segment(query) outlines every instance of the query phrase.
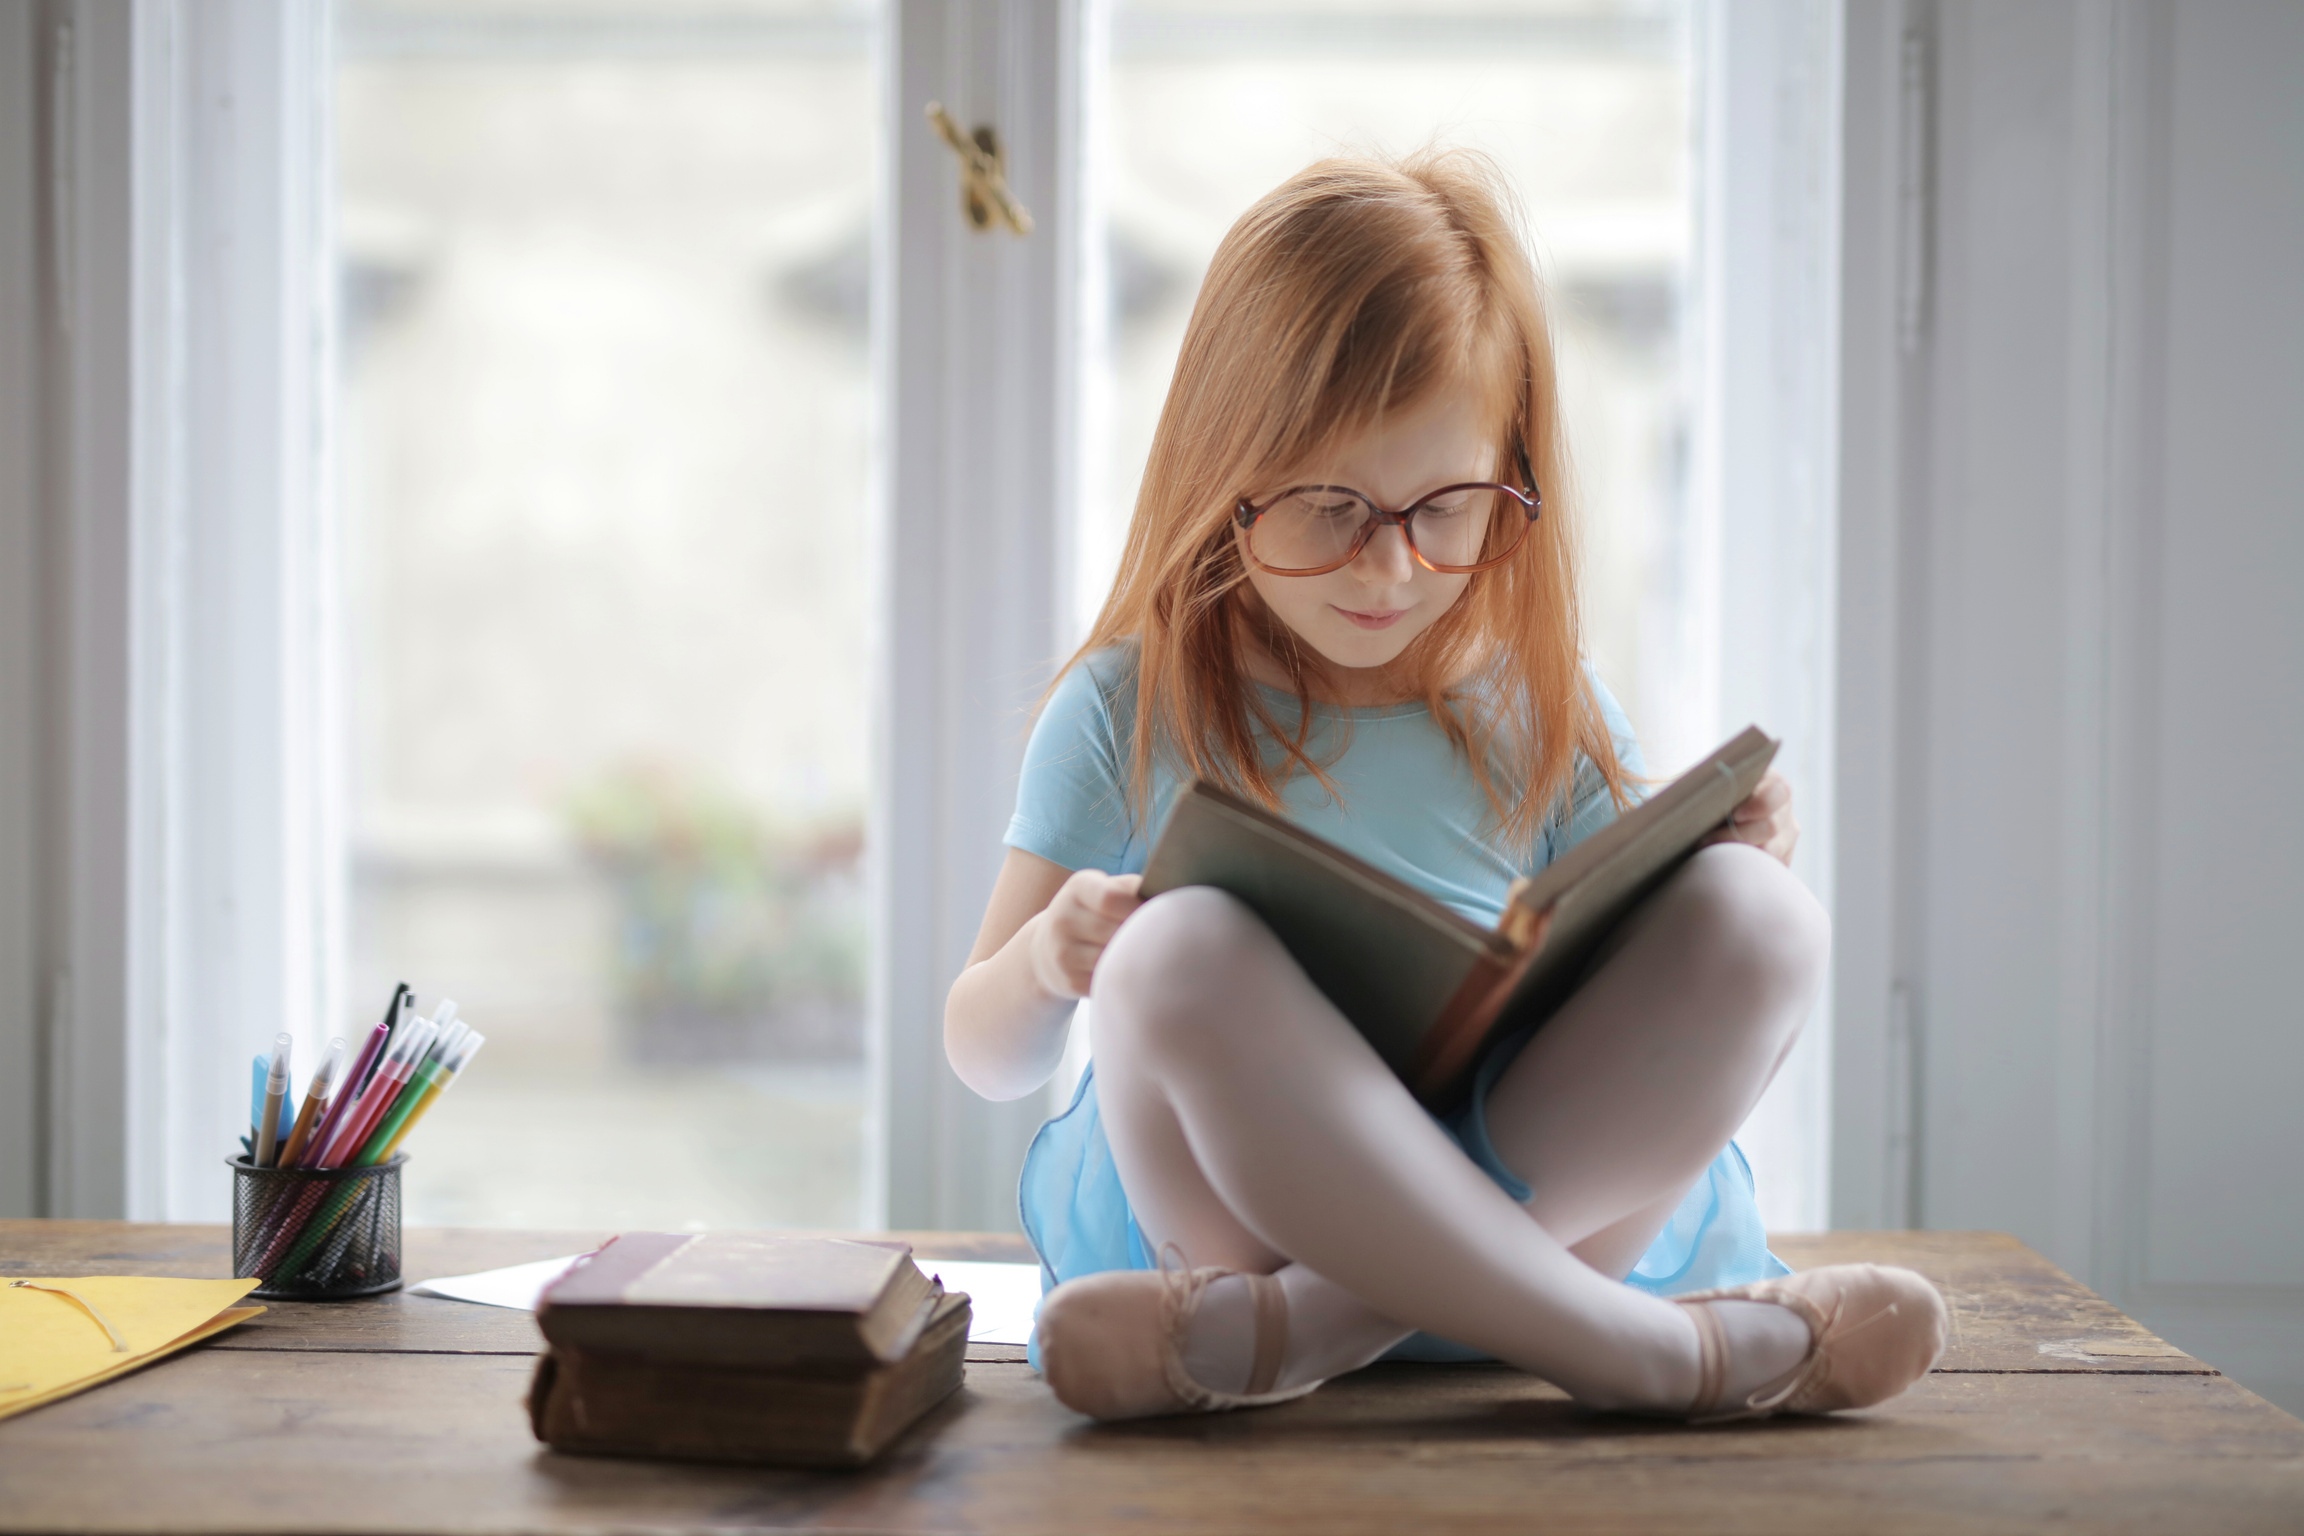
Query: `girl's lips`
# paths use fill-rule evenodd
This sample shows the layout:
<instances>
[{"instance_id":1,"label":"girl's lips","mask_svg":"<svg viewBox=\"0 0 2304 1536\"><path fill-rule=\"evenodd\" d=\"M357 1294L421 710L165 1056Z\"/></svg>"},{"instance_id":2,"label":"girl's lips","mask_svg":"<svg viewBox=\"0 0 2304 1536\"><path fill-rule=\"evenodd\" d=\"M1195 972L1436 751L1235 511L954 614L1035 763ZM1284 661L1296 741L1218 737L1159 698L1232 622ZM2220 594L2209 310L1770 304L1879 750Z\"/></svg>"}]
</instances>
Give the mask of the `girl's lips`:
<instances>
[{"instance_id":1,"label":"girl's lips","mask_svg":"<svg viewBox=\"0 0 2304 1536\"><path fill-rule=\"evenodd\" d=\"M1405 615L1406 609L1377 612L1367 612L1350 610L1336 607L1337 611L1357 626L1365 630L1381 630L1389 627Z\"/></svg>"}]
</instances>

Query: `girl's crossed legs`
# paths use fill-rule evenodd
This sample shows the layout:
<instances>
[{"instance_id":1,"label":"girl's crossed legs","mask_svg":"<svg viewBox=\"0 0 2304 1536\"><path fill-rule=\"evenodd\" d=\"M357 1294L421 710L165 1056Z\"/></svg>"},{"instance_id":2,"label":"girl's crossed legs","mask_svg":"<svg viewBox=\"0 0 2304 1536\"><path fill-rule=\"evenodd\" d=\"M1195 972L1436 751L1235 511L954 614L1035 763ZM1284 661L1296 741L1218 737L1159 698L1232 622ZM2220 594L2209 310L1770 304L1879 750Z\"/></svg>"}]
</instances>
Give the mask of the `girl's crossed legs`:
<instances>
[{"instance_id":1,"label":"girl's crossed legs","mask_svg":"<svg viewBox=\"0 0 2304 1536\"><path fill-rule=\"evenodd\" d=\"M1613 951L1501 1076L1486 1105L1493 1144L1534 1193L1522 1208L1463 1155L1245 906L1212 889L1184 890L1148 903L1119 930L1096 970L1094 1024L1100 1107L1122 1182L1149 1241L1178 1243L1193 1264L1280 1275L1291 1313L1282 1388L1364 1365L1416 1328L1443 1334L1545 1377L1591 1406L1682 1409L1698 1392L1699 1344L1687 1309L1621 1284L1690 1186L1745 1118L1787 1053L1821 983L1829 924L1814 898L1771 856L1733 842L1701 850L1639 913ZM1186 1344L1186 1367L1205 1386L1239 1391L1255 1349L1246 1281L1228 1280L1207 1291ZM1738 1393L1791 1369L1808 1349L1809 1329L1794 1314L1762 1302L1715 1303L1730 1336Z\"/></svg>"}]
</instances>

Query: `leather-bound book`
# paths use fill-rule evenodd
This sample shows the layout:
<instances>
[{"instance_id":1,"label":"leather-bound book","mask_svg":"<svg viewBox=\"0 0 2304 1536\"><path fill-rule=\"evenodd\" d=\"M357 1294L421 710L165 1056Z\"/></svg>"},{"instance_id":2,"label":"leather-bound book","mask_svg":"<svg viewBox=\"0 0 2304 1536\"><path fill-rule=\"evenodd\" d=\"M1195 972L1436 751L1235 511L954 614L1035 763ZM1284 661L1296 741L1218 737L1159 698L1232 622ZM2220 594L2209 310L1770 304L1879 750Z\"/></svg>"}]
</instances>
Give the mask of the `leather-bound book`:
<instances>
[{"instance_id":1,"label":"leather-bound book","mask_svg":"<svg viewBox=\"0 0 2304 1536\"><path fill-rule=\"evenodd\" d=\"M639 1232L620 1235L545 1290L537 1314L542 1333L555 1348L643 1359L653 1363L856 1374L900 1360L912 1350L942 1294L938 1283L915 1266L904 1246L778 1234L674 1234Z\"/></svg>"},{"instance_id":2,"label":"leather-bound book","mask_svg":"<svg viewBox=\"0 0 2304 1536\"><path fill-rule=\"evenodd\" d=\"M628 1355L600 1353L553 1344L539 1359L528 1398L536 1437L562 1452L825 1468L860 1466L872 1459L961 1385L971 1311L964 1293L938 1295L925 1325L900 1358L859 1370L781 1370L671 1363Z\"/></svg>"},{"instance_id":3,"label":"leather-bound book","mask_svg":"<svg viewBox=\"0 0 2304 1536\"><path fill-rule=\"evenodd\" d=\"M1484 1046L1505 1032L1543 1021L1568 997L1616 927L1754 791L1778 746L1750 727L1672 783L1513 888L1497 926L1485 929L1429 895L1283 818L1202 781L1179 795L1142 874L1142 897L1197 884L1222 888L1255 910L1320 989L1427 1106L1444 1110L1462 1102Z\"/></svg>"}]
</instances>

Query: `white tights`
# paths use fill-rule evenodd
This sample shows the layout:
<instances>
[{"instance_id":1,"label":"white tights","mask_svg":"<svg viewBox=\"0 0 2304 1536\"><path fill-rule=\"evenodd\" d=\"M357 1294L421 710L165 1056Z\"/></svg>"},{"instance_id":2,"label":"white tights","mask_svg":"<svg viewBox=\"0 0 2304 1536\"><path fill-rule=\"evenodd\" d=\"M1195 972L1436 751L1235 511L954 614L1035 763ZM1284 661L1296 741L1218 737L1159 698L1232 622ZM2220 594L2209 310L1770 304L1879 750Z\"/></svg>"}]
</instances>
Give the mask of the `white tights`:
<instances>
[{"instance_id":1,"label":"white tights","mask_svg":"<svg viewBox=\"0 0 2304 1536\"><path fill-rule=\"evenodd\" d=\"M1419 1328L1483 1349L1597 1407L1686 1409L1698 1388L1697 1334L1685 1308L1621 1284L1683 1196L1746 1116L1790 1049L1821 982L1829 925L1814 897L1771 856L1743 844L1701 849L1633 918L1614 950L1500 1077L1485 1106L1495 1149L1534 1191L1520 1207L1459 1150L1244 905L1210 888L1185 889L1150 901L1121 927L1096 968L1092 1025L1100 1107L1122 1183L1149 1243L1177 1242L1192 1264L1279 1275L1291 1305L1284 1386L1362 1366ZM1716 1303L1730 1338L1731 1392L1746 1392L1797 1364L1808 1343L1806 1325L1774 1305ZM1187 1345L1187 1368L1208 1386L1237 1391L1254 1350L1245 1281L1230 1280L1207 1291Z\"/></svg>"}]
</instances>

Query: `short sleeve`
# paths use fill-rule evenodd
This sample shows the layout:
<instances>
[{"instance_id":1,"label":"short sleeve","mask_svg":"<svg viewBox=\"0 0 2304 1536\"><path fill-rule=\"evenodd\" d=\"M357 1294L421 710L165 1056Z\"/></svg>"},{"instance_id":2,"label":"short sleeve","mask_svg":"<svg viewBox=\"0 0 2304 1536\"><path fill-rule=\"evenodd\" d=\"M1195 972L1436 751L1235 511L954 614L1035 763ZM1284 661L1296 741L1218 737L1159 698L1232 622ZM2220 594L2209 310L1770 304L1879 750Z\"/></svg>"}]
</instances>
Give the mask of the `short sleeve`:
<instances>
[{"instance_id":1,"label":"short sleeve","mask_svg":"<svg viewBox=\"0 0 2304 1536\"><path fill-rule=\"evenodd\" d=\"M1579 755L1566 825L1554 836L1551 856L1555 858L1614 821L1618 812L1603 775L1589 759ZM1636 779L1645 774L1644 758L1630 721L1615 697L1596 673L1587 668L1587 676L1612 738L1619 764L1626 777ZM1635 799L1642 798L1637 784L1627 786Z\"/></svg>"},{"instance_id":2,"label":"short sleeve","mask_svg":"<svg viewBox=\"0 0 2304 1536\"><path fill-rule=\"evenodd\" d=\"M1136 850L1128 802L1124 718L1132 712L1133 700L1123 698L1124 673L1109 653L1100 653L1073 666L1058 683L1029 738L1019 783L1017 805L1003 842L1069 869L1093 868L1113 873L1124 872Z\"/></svg>"}]
</instances>

